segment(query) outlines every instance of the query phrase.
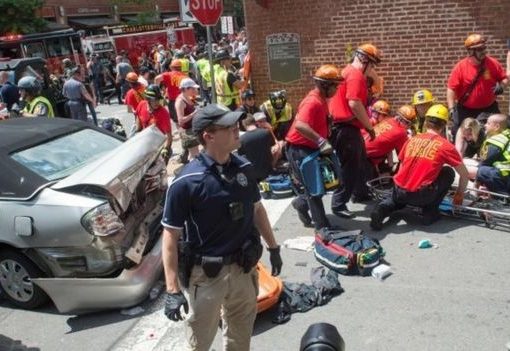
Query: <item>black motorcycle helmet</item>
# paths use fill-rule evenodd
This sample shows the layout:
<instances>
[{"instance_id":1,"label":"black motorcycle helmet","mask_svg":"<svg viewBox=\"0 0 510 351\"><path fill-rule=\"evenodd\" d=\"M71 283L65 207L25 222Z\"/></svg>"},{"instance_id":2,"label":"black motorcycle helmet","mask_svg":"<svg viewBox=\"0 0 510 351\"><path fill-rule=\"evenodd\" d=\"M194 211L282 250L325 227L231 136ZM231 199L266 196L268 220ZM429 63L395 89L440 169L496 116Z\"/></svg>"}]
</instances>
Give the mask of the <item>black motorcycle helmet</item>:
<instances>
[{"instance_id":1,"label":"black motorcycle helmet","mask_svg":"<svg viewBox=\"0 0 510 351\"><path fill-rule=\"evenodd\" d=\"M284 90L279 90L281 91L276 91L269 93L269 99L271 103L271 104L275 110L280 111L284 108L287 102L286 95L286 91Z\"/></svg>"},{"instance_id":2,"label":"black motorcycle helmet","mask_svg":"<svg viewBox=\"0 0 510 351\"><path fill-rule=\"evenodd\" d=\"M158 85L154 84L151 84L145 89L144 94L145 99L152 100L159 100L163 99L163 98L160 87Z\"/></svg>"}]
</instances>

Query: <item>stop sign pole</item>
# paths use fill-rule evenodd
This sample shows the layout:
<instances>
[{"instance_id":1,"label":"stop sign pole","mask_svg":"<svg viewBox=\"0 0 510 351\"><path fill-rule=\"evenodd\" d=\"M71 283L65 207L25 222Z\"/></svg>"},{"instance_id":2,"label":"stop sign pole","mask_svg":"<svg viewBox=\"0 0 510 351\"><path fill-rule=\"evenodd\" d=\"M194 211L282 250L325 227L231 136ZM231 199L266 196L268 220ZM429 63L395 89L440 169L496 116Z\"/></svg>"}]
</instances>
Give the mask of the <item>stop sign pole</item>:
<instances>
[{"instance_id":1,"label":"stop sign pole","mask_svg":"<svg viewBox=\"0 0 510 351\"><path fill-rule=\"evenodd\" d=\"M223 11L223 0L190 0L189 7L190 11L201 25L206 27L207 33L208 54L209 58L210 68L212 99L213 104L217 102L216 87L214 71L214 67L212 47L212 38L211 27L216 25Z\"/></svg>"}]
</instances>

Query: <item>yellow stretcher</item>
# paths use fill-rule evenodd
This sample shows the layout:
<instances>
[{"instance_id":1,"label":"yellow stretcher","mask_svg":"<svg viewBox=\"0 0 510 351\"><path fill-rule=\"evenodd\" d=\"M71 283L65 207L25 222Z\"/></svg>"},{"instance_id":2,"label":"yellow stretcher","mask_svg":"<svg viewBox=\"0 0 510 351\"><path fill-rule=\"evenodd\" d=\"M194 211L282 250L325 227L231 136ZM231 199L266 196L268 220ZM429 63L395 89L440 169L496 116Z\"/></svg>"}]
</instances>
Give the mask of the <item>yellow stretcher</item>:
<instances>
[{"instance_id":1,"label":"yellow stretcher","mask_svg":"<svg viewBox=\"0 0 510 351\"><path fill-rule=\"evenodd\" d=\"M442 214L453 217L471 220L484 223L488 228L501 227L510 229L510 196L505 194L496 193L480 189L468 188L464 196L464 200L462 205L458 206L452 204L453 195L456 189L452 187L451 191L447 194L439 207ZM390 176L384 176L368 181L367 185L373 195L377 200L381 200L388 196L391 196L393 185L393 178Z\"/></svg>"}]
</instances>

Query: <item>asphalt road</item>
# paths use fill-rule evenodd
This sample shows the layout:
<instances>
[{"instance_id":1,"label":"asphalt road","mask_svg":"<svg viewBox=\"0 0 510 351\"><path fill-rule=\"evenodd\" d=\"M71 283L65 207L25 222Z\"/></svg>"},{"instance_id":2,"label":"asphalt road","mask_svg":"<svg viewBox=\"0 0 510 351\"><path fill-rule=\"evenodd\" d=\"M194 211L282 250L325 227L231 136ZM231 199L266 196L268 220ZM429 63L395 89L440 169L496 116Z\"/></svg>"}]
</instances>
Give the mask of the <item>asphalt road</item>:
<instances>
[{"instance_id":1,"label":"asphalt road","mask_svg":"<svg viewBox=\"0 0 510 351\"><path fill-rule=\"evenodd\" d=\"M383 231L375 233L368 226L368 215L372 204L356 204L351 207L358 214L355 219L347 221L331 216L332 222L346 229L363 229L366 233L379 239L386 252L386 259L394 273L382 282L371 277L339 276L345 292L326 305L301 314L294 314L288 323L281 325L271 324L272 310L257 317L252 342L252 350L298 350L300 338L310 324L318 322L328 322L337 326L345 341L347 350L471 350L504 350L510 339L510 262L507 251L510 247L510 232L490 228L471 222L446 217L430 227L422 226L414 215L407 214L395 218ZM4 300L0 300L0 350L119 350L183 350L183 324L168 322L162 313L163 301L161 296L141 304L142 311L134 315L126 315L117 310L79 316L59 314L52 305L36 311L23 311L14 308ZM275 233L279 241L304 235L313 235L313 231L302 227L287 200L268 200L266 204ZM319 265L311 253L282 248L284 264L281 279L290 282L310 282L310 269ZM125 107L112 106L99 106L100 117L116 116L127 122ZM418 249L418 241L427 238L436 244L436 248ZM219 332L212 349L221 350L221 339ZM329 209L330 196L325 196L325 208ZM263 258L267 265L268 258L266 253Z\"/></svg>"}]
</instances>

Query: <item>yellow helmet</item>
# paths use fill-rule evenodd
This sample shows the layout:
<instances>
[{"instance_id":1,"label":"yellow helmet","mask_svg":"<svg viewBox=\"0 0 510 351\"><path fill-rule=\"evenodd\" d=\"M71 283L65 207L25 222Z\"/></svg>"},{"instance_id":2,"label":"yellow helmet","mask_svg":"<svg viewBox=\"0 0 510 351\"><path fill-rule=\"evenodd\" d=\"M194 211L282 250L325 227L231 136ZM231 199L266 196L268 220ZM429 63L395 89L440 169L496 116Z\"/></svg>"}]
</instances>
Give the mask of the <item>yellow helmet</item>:
<instances>
[{"instance_id":1,"label":"yellow helmet","mask_svg":"<svg viewBox=\"0 0 510 351\"><path fill-rule=\"evenodd\" d=\"M429 102L433 102L436 100L435 99L430 91L426 89L421 89L416 92L413 97L412 102L414 106L427 103Z\"/></svg>"},{"instance_id":2,"label":"yellow helmet","mask_svg":"<svg viewBox=\"0 0 510 351\"><path fill-rule=\"evenodd\" d=\"M448 122L449 118L449 114L448 110L444 105L440 104L435 104L428 109L426 113L426 118L432 117Z\"/></svg>"}]
</instances>

